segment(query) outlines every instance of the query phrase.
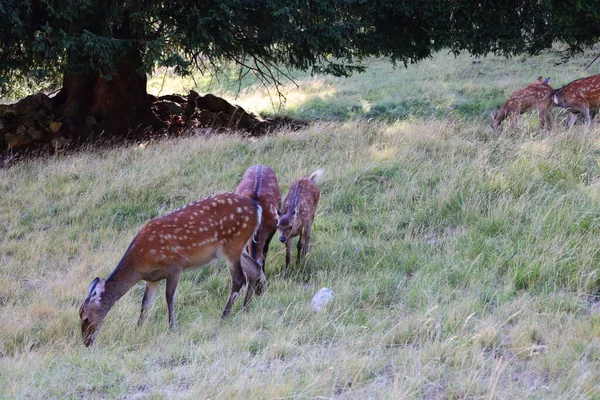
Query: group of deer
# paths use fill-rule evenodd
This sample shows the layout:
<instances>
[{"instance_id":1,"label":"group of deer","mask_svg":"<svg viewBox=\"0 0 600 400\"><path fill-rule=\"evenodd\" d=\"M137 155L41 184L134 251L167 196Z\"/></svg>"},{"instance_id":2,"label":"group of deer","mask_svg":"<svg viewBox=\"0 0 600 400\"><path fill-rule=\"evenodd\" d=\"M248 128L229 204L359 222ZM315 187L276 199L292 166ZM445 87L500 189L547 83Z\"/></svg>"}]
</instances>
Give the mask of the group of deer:
<instances>
[{"instance_id":1,"label":"group of deer","mask_svg":"<svg viewBox=\"0 0 600 400\"><path fill-rule=\"evenodd\" d=\"M170 328L175 326L174 300L181 273L185 270L205 265L224 257L231 276L231 293L222 314L223 318L227 316L242 287L248 285L243 307L248 305L254 291L259 295L266 289L265 261L270 242L276 231L280 231L279 240L286 245L285 271L289 267L293 237L299 236L297 261L306 255L309 249L311 230L320 194L317 182L323 172L317 169L309 178L299 178L291 184L282 209L280 191L275 172L267 166L258 165L248 168L234 193L224 193L201 199L166 215L150 220L136 235L118 264L107 279L95 278L90 285L87 297L79 310L83 340L86 347L93 344L102 326L105 317L114 304L141 279L147 282L142 302L139 324L144 321L156 295L161 280L166 279L166 297Z\"/></svg>"},{"instance_id":2,"label":"group of deer","mask_svg":"<svg viewBox=\"0 0 600 400\"><path fill-rule=\"evenodd\" d=\"M544 128L551 129L550 109L555 106L570 110L569 129L575 123L578 113L582 115L587 125L591 124L590 109L600 108L600 74L576 80L559 89L555 90L548 84L550 78L543 79L539 77L536 81L512 93L499 111L493 110L491 114L492 120L491 126L496 132L500 130L500 126L503 120L507 118L514 124L518 115L536 106L538 111L540 129Z\"/></svg>"}]
</instances>

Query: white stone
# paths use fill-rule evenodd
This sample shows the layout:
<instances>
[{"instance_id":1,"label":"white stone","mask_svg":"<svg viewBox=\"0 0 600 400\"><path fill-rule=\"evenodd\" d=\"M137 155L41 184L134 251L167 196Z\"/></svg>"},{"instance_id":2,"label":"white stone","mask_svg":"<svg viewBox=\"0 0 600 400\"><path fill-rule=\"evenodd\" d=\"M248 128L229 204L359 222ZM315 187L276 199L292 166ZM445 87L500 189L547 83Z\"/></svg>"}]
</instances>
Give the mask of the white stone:
<instances>
[{"instance_id":1,"label":"white stone","mask_svg":"<svg viewBox=\"0 0 600 400\"><path fill-rule=\"evenodd\" d=\"M334 298L334 293L331 289L327 288L322 288L316 293L311 302L311 307L314 311L318 312L322 311L325 306Z\"/></svg>"}]
</instances>

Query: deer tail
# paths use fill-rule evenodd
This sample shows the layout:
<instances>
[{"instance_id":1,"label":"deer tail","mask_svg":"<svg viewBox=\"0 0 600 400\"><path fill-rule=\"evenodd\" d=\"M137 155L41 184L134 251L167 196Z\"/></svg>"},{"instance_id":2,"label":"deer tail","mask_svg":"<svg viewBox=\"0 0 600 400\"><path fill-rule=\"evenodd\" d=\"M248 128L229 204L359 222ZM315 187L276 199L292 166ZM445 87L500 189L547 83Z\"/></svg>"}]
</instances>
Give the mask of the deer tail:
<instances>
[{"instance_id":1,"label":"deer tail","mask_svg":"<svg viewBox=\"0 0 600 400\"><path fill-rule=\"evenodd\" d=\"M316 183L321 178L324 173L324 171L320 169L318 169L311 174L310 177L311 180Z\"/></svg>"}]
</instances>

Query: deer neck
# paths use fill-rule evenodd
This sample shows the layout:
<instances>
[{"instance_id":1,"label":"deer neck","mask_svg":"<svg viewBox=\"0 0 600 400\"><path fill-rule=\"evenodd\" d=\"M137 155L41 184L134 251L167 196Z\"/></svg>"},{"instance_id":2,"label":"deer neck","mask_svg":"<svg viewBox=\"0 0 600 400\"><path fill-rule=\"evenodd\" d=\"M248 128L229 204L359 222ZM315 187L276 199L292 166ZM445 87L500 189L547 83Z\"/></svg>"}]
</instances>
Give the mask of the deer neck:
<instances>
[{"instance_id":1,"label":"deer neck","mask_svg":"<svg viewBox=\"0 0 600 400\"><path fill-rule=\"evenodd\" d=\"M109 277L107 279L105 285L105 291L102 297L103 308L106 314L118 300L139 281L141 280L141 276L136 272L132 263L127 261L125 256Z\"/></svg>"},{"instance_id":2,"label":"deer neck","mask_svg":"<svg viewBox=\"0 0 600 400\"><path fill-rule=\"evenodd\" d=\"M513 108L514 108L512 104L509 106L503 105L500 109L497 114L496 119L501 122L502 121L508 116L509 112L514 112Z\"/></svg>"}]
</instances>

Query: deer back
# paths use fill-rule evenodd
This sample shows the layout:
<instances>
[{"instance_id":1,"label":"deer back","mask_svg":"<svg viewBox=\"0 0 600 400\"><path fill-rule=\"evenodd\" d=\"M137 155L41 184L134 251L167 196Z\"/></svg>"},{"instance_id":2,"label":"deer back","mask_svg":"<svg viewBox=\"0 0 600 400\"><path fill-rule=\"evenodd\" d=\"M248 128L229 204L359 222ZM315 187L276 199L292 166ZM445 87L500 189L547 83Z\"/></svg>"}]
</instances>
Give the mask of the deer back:
<instances>
[{"instance_id":1,"label":"deer back","mask_svg":"<svg viewBox=\"0 0 600 400\"><path fill-rule=\"evenodd\" d=\"M600 74L576 80L561 88L556 91L553 96L554 103L560 107L569 108L582 105L586 102L592 107L596 108L600 106Z\"/></svg>"},{"instance_id":2,"label":"deer back","mask_svg":"<svg viewBox=\"0 0 600 400\"><path fill-rule=\"evenodd\" d=\"M512 93L507 100L501 109L505 109L505 114L515 113L520 114L534 106L541 103L550 103L553 92L553 90L551 86L540 79Z\"/></svg>"},{"instance_id":3,"label":"deer back","mask_svg":"<svg viewBox=\"0 0 600 400\"><path fill-rule=\"evenodd\" d=\"M270 167L262 165L256 165L248 168L244 174L240 182L235 190L235 193L252 199L260 204L262 211L262 218L260 226L256 233L254 240L248 246L251 257L258 260L261 256L262 248L257 248L264 246L265 241L273 235L277 228L277 219L272 210L274 206L278 210L281 205L281 196L279 186L275 172Z\"/></svg>"},{"instance_id":4,"label":"deer back","mask_svg":"<svg viewBox=\"0 0 600 400\"><path fill-rule=\"evenodd\" d=\"M295 231L303 226L308 221L313 222L320 195L320 191L318 186L309 178L301 178L294 181L291 185L288 193L285 199L281 219L288 218L297 222L293 224L293 231Z\"/></svg>"},{"instance_id":5,"label":"deer back","mask_svg":"<svg viewBox=\"0 0 600 400\"><path fill-rule=\"evenodd\" d=\"M130 259L134 259L136 267L144 279L157 280L165 277L167 267L178 267L182 269L204 265L221 256L239 257L245 245L251 238L259 225L262 214L261 207L250 198L232 193L224 193L196 201L171 213L149 221L135 237L127 254Z\"/></svg>"}]
</instances>

